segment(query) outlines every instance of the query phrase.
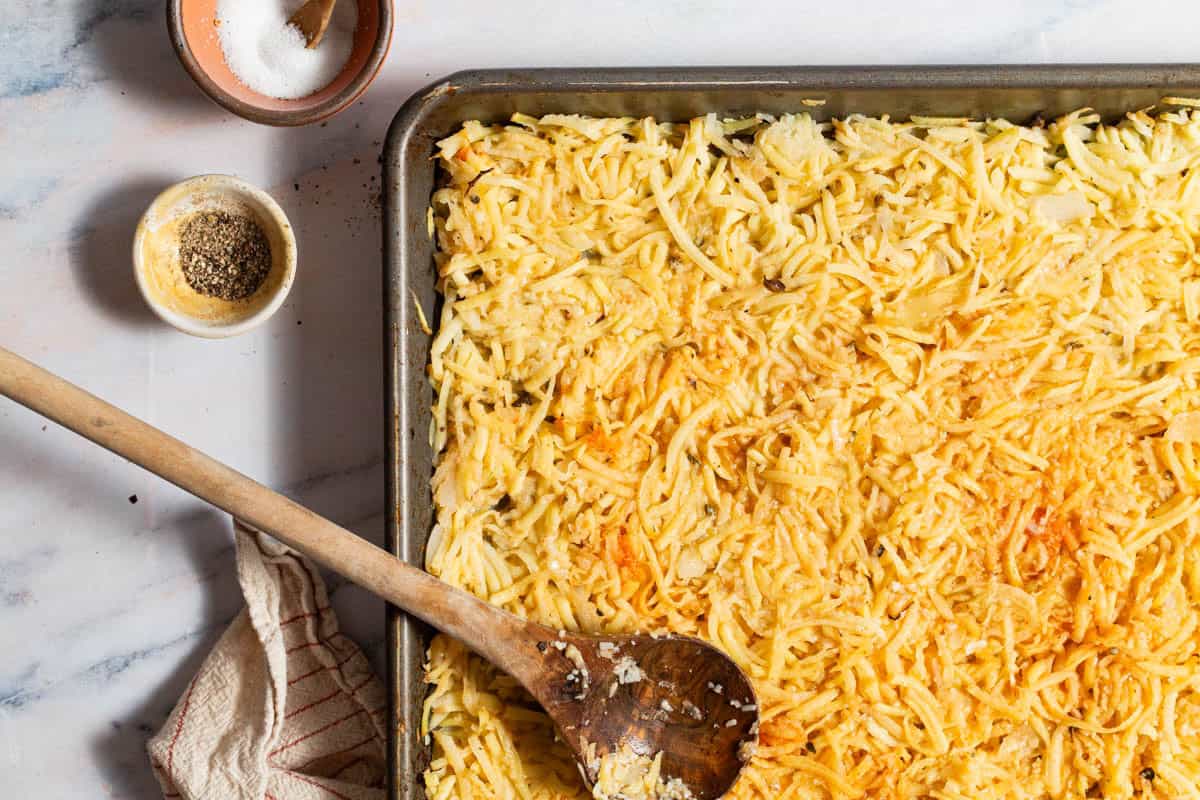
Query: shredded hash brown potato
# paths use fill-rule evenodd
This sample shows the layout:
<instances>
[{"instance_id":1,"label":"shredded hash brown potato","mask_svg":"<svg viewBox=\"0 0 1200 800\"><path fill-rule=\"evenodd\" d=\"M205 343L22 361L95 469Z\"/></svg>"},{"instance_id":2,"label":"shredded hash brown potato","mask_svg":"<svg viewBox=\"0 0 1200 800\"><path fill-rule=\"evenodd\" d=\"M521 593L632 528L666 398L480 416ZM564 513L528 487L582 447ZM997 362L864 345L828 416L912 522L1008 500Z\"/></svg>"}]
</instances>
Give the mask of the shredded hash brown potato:
<instances>
[{"instance_id":1,"label":"shredded hash brown potato","mask_svg":"<svg viewBox=\"0 0 1200 800\"><path fill-rule=\"evenodd\" d=\"M821 124L806 115L664 124L652 120L517 116L507 125L468 124L438 145L445 181L432 199L444 308L433 347L436 527L427 553L429 571L515 613L572 631L674 631L704 637L729 653L754 680L762 706L761 740L733 798L1200 798L1200 258L1200 113L1133 113L1110 126L1085 109L1043 126L937 118L900 123L856 116ZM430 648L425 728L435 752L425 779L430 798L581 798L587 795L547 719L511 680L443 636Z\"/></svg>"}]
</instances>

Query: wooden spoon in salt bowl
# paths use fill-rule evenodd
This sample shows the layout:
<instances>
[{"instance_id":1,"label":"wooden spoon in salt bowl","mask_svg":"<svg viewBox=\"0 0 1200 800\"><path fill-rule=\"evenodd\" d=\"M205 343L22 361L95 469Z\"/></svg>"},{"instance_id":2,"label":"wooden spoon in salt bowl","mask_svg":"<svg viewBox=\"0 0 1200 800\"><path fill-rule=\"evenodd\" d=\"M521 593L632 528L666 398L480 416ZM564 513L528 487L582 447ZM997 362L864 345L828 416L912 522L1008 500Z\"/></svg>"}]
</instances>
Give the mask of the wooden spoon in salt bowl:
<instances>
[{"instance_id":1,"label":"wooden spoon in salt bowl","mask_svg":"<svg viewBox=\"0 0 1200 800\"><path fill-rule=\"evenodd\" d=\"M458 640L515 677L547 711L597 798L631 797L716 800L731 788L756 745L758 713L754 690L743 671L721 651L697 639L672 635L587 635L555 630L512 615L435 578L292 501L75 386L0 347L0 393L66 427L282 541ZM651 761L660 756L661 777L655 781Z\"/></svg>"},{"instance_id":2,"label":"wooden spoon in salt bowl","mask_svg":"<svg viewBox=\"0 0 1200 800\"><path fill-rule=\"evenodd\" d=\"M289 18L288 23L298 28L304 36L307 42L307 48L311 49L318 46L330 22L334 8L337 0L308 0Z\"/></svg>"}]
</instances>

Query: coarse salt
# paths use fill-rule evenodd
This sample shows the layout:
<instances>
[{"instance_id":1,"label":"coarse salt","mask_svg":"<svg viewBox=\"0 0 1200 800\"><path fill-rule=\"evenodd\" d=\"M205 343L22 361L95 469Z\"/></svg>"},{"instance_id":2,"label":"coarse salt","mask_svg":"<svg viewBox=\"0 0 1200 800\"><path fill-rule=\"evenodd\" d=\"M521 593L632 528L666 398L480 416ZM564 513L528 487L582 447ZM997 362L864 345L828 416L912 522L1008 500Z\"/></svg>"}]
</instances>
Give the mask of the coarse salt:
<instances>
[{"instance_id":1,"label":"coarse salt","mask_svg":"<svg viewBox=\"0 0 1200 800\"><path fill-rule=\"evenodd\" d=\"M357 20L357 3L352 0L337 3L325 34L317 47L309 49L301 31L287 21L305 0L218 0L216 16L218 34L226 63L237 78L249 88L261 94L280 99L295 99L311 95L330 84L350 59Z\"/></svg>"}]
</instances>

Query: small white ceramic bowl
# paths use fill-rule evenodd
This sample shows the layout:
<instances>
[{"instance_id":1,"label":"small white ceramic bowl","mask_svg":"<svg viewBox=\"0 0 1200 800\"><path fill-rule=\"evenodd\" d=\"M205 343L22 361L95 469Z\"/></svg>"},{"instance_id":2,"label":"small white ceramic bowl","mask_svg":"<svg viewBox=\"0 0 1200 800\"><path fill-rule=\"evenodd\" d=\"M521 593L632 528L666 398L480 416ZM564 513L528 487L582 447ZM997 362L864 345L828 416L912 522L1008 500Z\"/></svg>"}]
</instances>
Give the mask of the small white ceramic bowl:
<instances>
[{"instance_id":1,"label":"small white ceramic bowl","mask_svg":"<svg viewBox=\"0 0 1200 800\"><path fill-rule=\"evenodd\" d=\"M207 338L223 338L243 333L265 322L284 302L295 280L297 253L294 233L283 211L269 194L234 176L211 174L193 177L167 188L149 206L138 225L133 242L134 275L139 289L152 310L167 323L186 333ZM179 236L182 223L197 211L219 211L250 216L259 224L270 244L272 259L271 269L259 288L248 298L232 302L199 294L188 285L179 262Z\"/></svg>"}]
</instances>

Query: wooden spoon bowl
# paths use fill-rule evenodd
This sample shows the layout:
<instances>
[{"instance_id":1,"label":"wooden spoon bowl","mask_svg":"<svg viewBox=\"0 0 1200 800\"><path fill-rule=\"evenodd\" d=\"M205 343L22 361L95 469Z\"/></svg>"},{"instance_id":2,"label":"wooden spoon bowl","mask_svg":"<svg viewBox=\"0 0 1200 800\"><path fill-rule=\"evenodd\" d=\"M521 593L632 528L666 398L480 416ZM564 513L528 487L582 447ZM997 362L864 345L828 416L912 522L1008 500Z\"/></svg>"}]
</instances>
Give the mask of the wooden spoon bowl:
<instances>
[{"instance_id":1,"label":"wooden spoon bowl","mask_svg":"<svg viewBox=\"0 0 1200 800\"><path fill-rule=\"evenodd\" d=\"M714 800L729 791L757 742L758 709L755 691L743 671L719 650L696 638L671 635L584 636L542 629L554 638L536 640L535 646L541 655L541 680L534 695L558 725L561 736L577 758L589 786L595 783L600 759L621 749L651 759L662 753L662 775L681 780L698 800Z\"/></svg>"},{"instance_id":2,"label":"wooden spoon bowl","mask_svg":"<svg viewBox=\"0 0 1200 800\"><path fill-rule=\"evenodd\" d=\"M307 0L288 20L289 24L293 25L299 29L305 38L308 48L314 48L320 45L331 19L337 0Z\"/></svg>"}]
</instances>

